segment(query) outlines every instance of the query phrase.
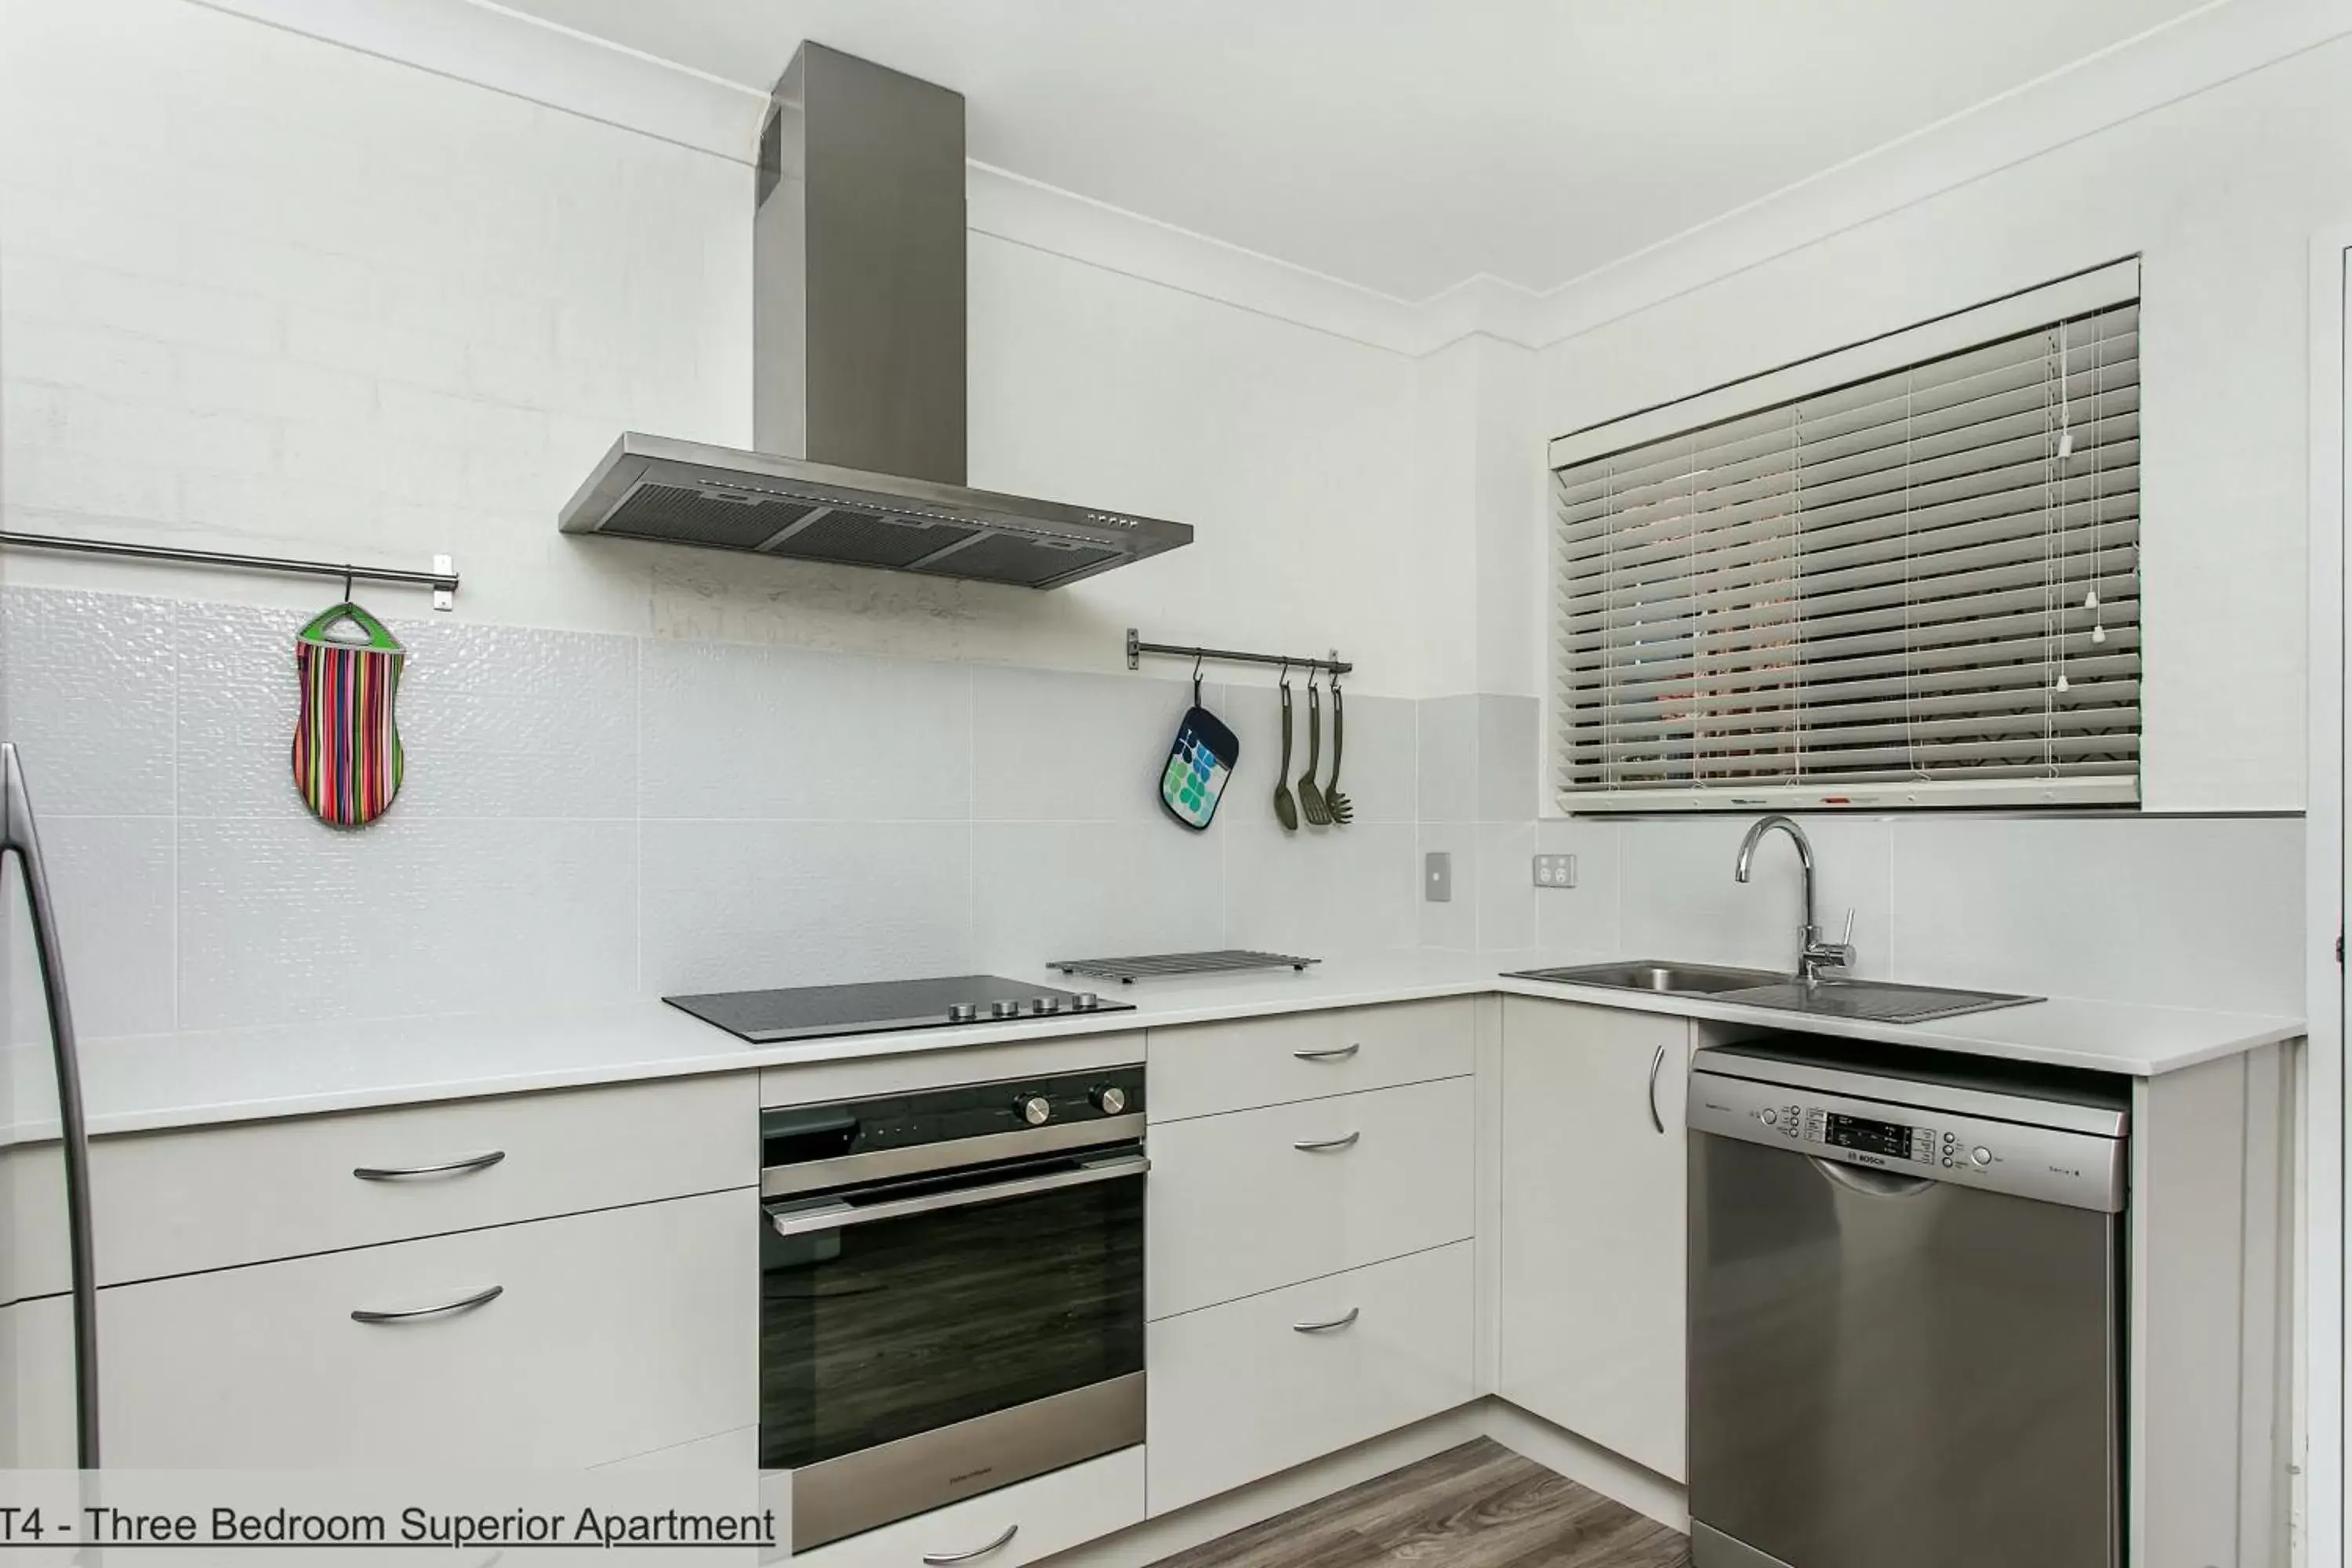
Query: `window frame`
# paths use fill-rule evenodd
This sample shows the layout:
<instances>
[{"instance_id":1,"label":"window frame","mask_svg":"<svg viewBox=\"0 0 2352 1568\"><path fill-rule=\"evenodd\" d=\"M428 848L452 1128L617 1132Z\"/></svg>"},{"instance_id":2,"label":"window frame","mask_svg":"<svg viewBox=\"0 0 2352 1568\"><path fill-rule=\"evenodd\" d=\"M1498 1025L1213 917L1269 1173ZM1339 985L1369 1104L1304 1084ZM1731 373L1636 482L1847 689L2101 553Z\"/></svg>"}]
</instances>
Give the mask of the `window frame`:
<instances>
[{"instance_id":1,"label":"window frame","mask_svg":"<svg viewBox=\"0 0 2352 1568\"><path fill-rule=\"evenodd\" d=\"M2146 323L2138 256L2132 256L1573 430L1547 442L1541 521L1545 535L1542 583L1542 816L1549 817L1647 815L1668 816L1779 809L1883 811L2100 807L2135 811L2140 807L2146 753L2129 776L1916 780L1838 785L1831 782L1576 791L1561 784L1565 751L1562 629L1554 608L1564 568L1551 488L1556 472L1828 392L2067 320L2128 303L2142 303L2139 330L2144 353ZM2147 708L2144 597L2140 710Z\"/></svg>"}]
</instances>

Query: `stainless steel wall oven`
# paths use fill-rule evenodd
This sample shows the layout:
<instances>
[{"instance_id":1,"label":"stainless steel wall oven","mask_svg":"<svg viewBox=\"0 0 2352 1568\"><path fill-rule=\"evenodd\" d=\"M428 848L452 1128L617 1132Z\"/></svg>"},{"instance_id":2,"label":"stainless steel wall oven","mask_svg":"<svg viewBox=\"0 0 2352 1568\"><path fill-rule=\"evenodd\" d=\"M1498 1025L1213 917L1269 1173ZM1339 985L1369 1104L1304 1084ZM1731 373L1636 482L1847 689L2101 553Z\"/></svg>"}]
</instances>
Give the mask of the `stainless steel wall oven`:
<instances>
[{"instance_id":1,"label":"stainless steel wall oven","mask_svg":"<svg viewBox=\"0 0 2352 1568\"><path fill-rule=\"evenodd\" d=\"M1144 1076L1140 1065L763 1112L760 1440L761 1468L792 1471L792 1549L799 1552L1144 1440Z\"/></svg>"}]
</instances>

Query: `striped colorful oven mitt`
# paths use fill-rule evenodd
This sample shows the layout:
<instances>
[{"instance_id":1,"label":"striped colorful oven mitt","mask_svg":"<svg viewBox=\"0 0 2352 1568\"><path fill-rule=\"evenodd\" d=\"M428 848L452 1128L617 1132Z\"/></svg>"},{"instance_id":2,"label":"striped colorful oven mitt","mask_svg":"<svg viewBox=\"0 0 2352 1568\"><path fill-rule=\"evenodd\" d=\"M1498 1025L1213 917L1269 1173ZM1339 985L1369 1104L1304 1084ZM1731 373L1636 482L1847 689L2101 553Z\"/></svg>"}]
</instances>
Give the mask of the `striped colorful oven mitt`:
<instances>
[{"instance_id":1,"label":"striped colorful oven mitt","mask_svg":"<svg viewBox=\"0 0 2352 1568\"><path fill-rule=\"evenodd\" d=\"M292 751L293 779L313 814L331 826L349 827L368 824L390 806L402 784L404 755L395 723L394 702L405 653L398 641L383 624L358 605L345 601L321 613L297 633L296 652L301 704Z\"/></svg>"}]
</instances>

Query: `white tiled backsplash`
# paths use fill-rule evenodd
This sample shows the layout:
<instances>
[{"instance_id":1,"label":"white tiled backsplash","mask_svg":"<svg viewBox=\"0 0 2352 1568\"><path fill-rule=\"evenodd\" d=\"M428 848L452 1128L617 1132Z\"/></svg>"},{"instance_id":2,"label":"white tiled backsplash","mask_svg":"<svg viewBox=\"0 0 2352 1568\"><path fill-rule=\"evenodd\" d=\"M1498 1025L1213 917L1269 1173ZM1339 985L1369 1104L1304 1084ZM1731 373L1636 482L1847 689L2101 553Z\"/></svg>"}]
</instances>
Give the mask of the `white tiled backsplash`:
<instances>
[{"instance_id":1,"label":"white tiled backsplash","mask_svg":"<svg viewBox=\"0 0 2352 1568\"><path fill-rule=\"evenodd\" d=\"M2304 824L2299 816L2178 817L1814 815L1803 819L1816 853L1820 917L1837 932L1853 909L1860 973L1908 981L2185 1006L2298 1015L2305 1011ZM1748 815L1536 820L1542 773L1539 710L1536 699L1486 695L1421 702L1421 849L1453 854L1453 901L1420 906L1423 942L1496 952L1539 952L1554 963L1644 956L1788 968L1793 964L1800 887L1795 851L1777 835L1760 849L1748 885L1732 875ZM1537 852L1575 854L1579 885L1570 889L1535 888L1529 860Z\"/></svg>"},{"instance_id":2,"label":"white tiled backsplash","mask_svg":"<svg viewBox=\"0 0 2352 1568\"><path fill-rule=\"evenodd\" d=\"M1280 833L1267 800L1280 741L1271 689L1208 686L1203 696L1241 734L1245 764L1212 831L1198 836L1167 819L1155 798L1159 766L1192 691L1187 681L497 626L437 618L393 622L410 652L398 704L408 763L400 799L383 821L357 832L329 829L308 816L290 782L291 638L300 616L247 605L12 587L0 594L11 737L22 742L52 859L79 1021L92 1036L617 999L694 989L836 981L1035 963L1055 957L1244 943L1319 953L1414 944L1418 703L1350 695L1346 783L1359 813L1349 829ZM16 1029L33 1026L29 948L11 941Z\"/></svg>"},{"instance_id":3,"label":"white tiled backsplash","mask_svg":"<svg viewBox=\"0 0 2352 1568\"><path fill-rule=\"evenodd\" d=\"M1788 845L1768 841L1748 886L1730 875L1742 818L1536 820L1540 727L1533 698L1349 696L1344 784L1358 810L1348 828L1282 832L1266 802L1280 746L1276 694L1266 686L1209 686L1204 699L1242 737L1244 765L1212 831L1197 836L1166 819L1154 797L1159 761L1191 693L1186 681L422 620L394 623L412 653L399 702L409 765L401 798L383 822L355 833L325 828L305 814L289 777L294 615L247 605L11 587L0 592L1 692L43 816L81 1025L92 1036L633 998L671 992L1033 965L1053 957L1246 944L1320 955L1423 945L1573 958L1647 955L1785 966L1793 947L1797 870ZM1862 972L1912 980L2221 1008L2300 1012L2303 823L2296 818L1971 818L1810 817L1826 921L1853 908ZM33 1026L29 946L15 932L9 988L19 1036ZM1528 860L1538 850L1578 856L1576 889L1533 888ZM1421 898L1423 856L1453 856L1453 900ZM1306 700L1298 685L1292 778L1304 767Z\"/></svg>"}]
</instances>

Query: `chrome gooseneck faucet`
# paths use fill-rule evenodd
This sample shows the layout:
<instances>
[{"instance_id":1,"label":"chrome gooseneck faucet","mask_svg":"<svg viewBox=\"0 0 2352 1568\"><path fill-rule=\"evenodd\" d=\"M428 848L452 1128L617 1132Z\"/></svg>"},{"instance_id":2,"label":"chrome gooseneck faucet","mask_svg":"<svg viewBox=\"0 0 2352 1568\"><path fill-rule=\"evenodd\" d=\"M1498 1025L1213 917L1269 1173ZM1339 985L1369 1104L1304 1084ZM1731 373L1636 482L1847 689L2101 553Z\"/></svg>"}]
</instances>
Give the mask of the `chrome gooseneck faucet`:
<instances>
[{"instance_id":1,"label":"chrome gooseneck faucet","mask_svg":"<svg viewBox=\"0 0 2352 1568\"><path fill-rule=\"evenodd\" d=\"M1857 957L1852 942L1854 911L1848 910L1843 941L1827 943L1817 919L1814 889L1814 858L1810 842L1798 823L1789 816L1775 814L1761 817L1749 827L1740 845L1735 872L1736 879L1742 884L1749 882L1754 853L1765 835L1775 827L1786 833L1797 849L1802 875L1802 918L1799 967L1801 976L1809 983L1821 979L1825 971L1850 969Z\"/></svg>"}]
</instances>

